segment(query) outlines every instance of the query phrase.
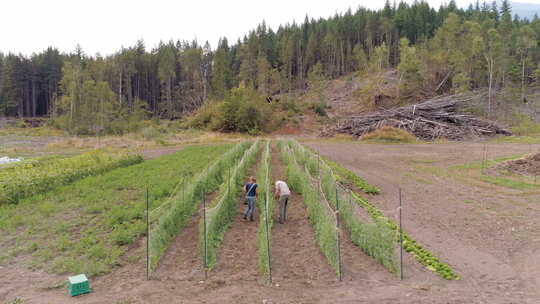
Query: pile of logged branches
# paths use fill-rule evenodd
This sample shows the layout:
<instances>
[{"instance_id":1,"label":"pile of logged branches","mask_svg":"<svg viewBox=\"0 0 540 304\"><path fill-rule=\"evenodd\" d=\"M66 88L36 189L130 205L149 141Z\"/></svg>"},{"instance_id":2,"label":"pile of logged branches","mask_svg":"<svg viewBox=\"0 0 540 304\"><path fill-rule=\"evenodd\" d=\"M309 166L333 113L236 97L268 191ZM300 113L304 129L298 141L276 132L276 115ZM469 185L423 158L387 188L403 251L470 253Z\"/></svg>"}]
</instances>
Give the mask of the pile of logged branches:
<instances>
[{"instance_id":1,"label":"pile of logged branches","mask_svg":"<svg viewBox=\"0 0 540 304\"><path fill-rule=\"evenodd\" d=\"M332 126L323 130L321 136L331 136L337 133L342 133L354 135L359 137L382 127L387 126L403 129L423 140L433 140L441 138L452 140L462 140L466 138L477 136L491 136L496 134L511 135L511 133L492 122L480 119L469 114L458 111L460 106L472 100L474 97L463 95L453 95L431 99L422 103L398 108L394 109L375 112L364 116L354 117L350 117L342 119Z\"/></svg>"}]
</instances>

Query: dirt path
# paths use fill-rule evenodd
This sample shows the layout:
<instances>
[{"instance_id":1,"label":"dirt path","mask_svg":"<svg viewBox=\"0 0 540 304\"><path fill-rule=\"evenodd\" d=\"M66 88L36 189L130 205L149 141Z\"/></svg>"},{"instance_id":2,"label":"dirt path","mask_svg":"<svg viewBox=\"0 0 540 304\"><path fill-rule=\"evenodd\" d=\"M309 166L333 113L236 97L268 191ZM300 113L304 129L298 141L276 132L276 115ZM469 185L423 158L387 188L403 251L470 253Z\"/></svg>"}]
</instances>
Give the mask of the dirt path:
<instances>
[{"instance_id":1,"label":"dirt path","mask_svg":"<svg viewBox=\"0 0 540 304\"><path fill-rule=\"evenodd\" d=\"M167 250L160 262L158 267L152 275L152 279L163 281L176 280L199 281L204 279L204 275L200 253L198 249L199 224L203 210L201 205L196 213L175 239ZM207 196L209 202L217 193L217 192Z\"/></svg>"},{"instance_id":2,"label":"dirt path","mask_svg":"<svg viewBox=\"0 0 540 304\"><path fill-rule=\"evenodd\" d=\"M255 282L259 279L257 236L258 228L259 210L255 206L254 221L244 220L243 215L247 207L245 204L245 195L243 192L238 196L237 209L236 215L231 226L226 232L221 246L218 251L216 268L209 273L209 281L216 284L232 284L241 286L246 282ZM256 176L262 153L259 151L256 162L248 171L245 180L250 176Z\"/></svg>"}]
</instances>

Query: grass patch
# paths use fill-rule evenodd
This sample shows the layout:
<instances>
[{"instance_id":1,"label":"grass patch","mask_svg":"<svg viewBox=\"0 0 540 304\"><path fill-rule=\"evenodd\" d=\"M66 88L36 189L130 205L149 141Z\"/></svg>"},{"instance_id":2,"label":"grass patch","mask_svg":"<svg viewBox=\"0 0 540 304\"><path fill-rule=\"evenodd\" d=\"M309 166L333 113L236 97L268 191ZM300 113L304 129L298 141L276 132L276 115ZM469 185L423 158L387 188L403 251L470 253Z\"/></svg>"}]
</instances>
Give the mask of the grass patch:
<instances>
[{"instance_id":1,"label":"grass patch","mask_svg":"<svg viewBox=\"0 0 540 304\"><path fill-rule=\"evenodd\" d=\"M132 242L145 233L144 211L146 186L150 187L152 208L156 208L164 202L174 188L184 177L189 178L206 167L208 163L230 149L231 145L219 145L217 146L197 146L187 147L178 152L131 166L110 171L101 175L92 176L38 195L21 200L17 205L10 204L0 206L0 248L12 247L9 243L9 238L16 238L17 242L16 248L24 248L26 244L32 244L31 250L37 247L30 255L29 265L57 273L76 273L83 272L91 276L106 272L120 263L120 258Z\"/></svg>"},{"instance_id":2,"label":"grass patch","mask_svg":"<svg viewBox=\"0 0 540 304\"><path fill-rule=\"evenodd\" d=\"M491 184L504 187L520 190L526 190L539 189L540 185L528 183L526 182L512 179L500 177L484 175L482 175L481 178L484 181Z\"/></svg>"},{"instance_id":3,"label":"grass patch","mask_svg":"<svg viewBox=\"0 0 540 304\"><path fill-rule=\"evenodd\" d=\"M490 141L497 143L511 143L532 144L540 144L540 135L530 135L526 136L504 136L498 137Z\"/></svg>"},{"instance_id":4,"label":"grass patch","mask_svg":"<svg viewBox=\"0 0 540 304\"><path fill-rule=\"evenodd\" d=\"M490 159L486 160L485 165L486 169L493 166L506 161L518 159L523 157L523 155L521 154L515 154L517 155L512 155L503 157L499 157L494 159ZM482 161L475 161L469 163L451 166L449 169L461 170L482 169L483 165Z\"/></svg>"},{"instance_id":5,"label":"grass patch","mask_svg":"<svg viewBox=\"0 0 540 304\"><path fill-rule=\"evenodd\" d=\"M392 127L385 126L376 130L366 134L361 137L361 140L370 142L383 143L414 143L418 141L416 137L404 130Z\"/></svg>"}]
</instances>

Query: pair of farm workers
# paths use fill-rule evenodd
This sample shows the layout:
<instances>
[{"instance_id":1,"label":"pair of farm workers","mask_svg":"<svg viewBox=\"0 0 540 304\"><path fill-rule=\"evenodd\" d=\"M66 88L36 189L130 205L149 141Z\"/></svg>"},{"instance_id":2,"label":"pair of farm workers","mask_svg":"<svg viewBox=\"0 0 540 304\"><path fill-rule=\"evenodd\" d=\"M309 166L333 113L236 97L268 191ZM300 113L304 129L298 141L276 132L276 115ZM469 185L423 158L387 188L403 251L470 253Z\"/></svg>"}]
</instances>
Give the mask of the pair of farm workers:
<instances>
[{"instance_id":1,"label":"pair of farm workers","mask_svg":"<svg viewBox=\"0 0 540 304\"><path fill-rule=\"evenodd\" d=\"M274 193L276 199L279 199L279 206L280 210L279 217L279 222L282 224L286 221L286 210L290 194L290 190L286 182L278 179L275 183L275 189ZM244 185L243 190L246 194L247 204L247 208L244 214L244 220L250 219L252 221L254 220L253 215L254 212L257 194L257 185L255 177L250 177L248 182Z\"/></svg>"}]
</instances>

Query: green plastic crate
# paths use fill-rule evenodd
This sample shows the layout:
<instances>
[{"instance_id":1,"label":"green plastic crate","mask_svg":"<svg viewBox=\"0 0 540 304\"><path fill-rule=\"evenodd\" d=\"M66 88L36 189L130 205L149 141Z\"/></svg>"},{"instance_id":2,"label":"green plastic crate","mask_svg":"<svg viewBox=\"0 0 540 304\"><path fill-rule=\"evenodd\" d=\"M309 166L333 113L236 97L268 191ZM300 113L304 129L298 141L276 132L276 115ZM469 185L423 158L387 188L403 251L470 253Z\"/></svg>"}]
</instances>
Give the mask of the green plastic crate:
<instances>
[{"instance_id":1,"label":"green plastic crate","mask_svg":"<svg viewBox=\"0 0 540 304\"><path fill-rule=\"evenodd\" d=\"M70 295L73 296L77 296L83 294L90 293L91 291L90 287L89 282L85 274L79 274L81 275L73 276L68 278L68 290Z\"/></svg>"}]
</instances>

